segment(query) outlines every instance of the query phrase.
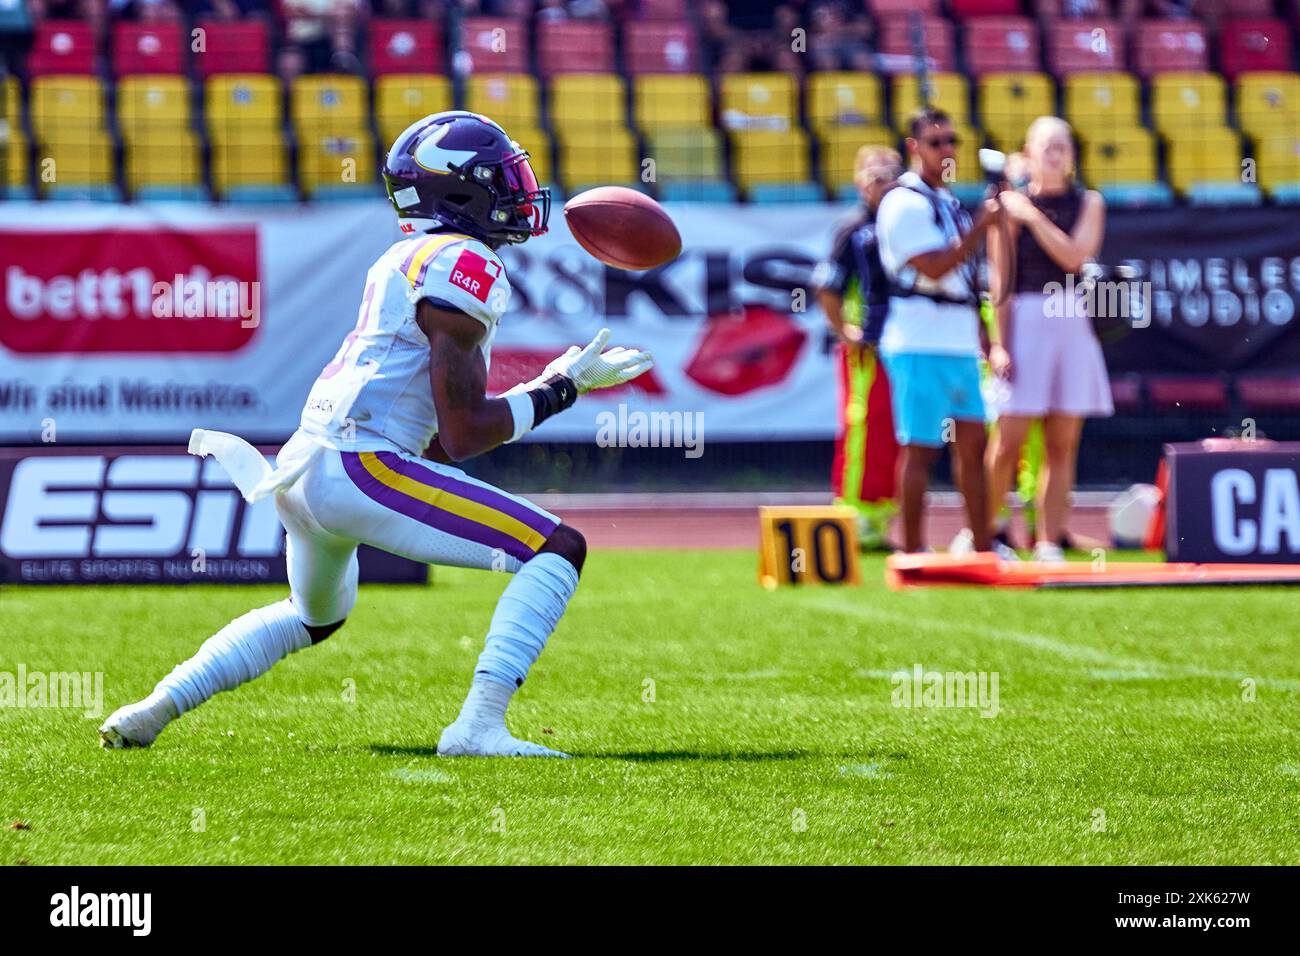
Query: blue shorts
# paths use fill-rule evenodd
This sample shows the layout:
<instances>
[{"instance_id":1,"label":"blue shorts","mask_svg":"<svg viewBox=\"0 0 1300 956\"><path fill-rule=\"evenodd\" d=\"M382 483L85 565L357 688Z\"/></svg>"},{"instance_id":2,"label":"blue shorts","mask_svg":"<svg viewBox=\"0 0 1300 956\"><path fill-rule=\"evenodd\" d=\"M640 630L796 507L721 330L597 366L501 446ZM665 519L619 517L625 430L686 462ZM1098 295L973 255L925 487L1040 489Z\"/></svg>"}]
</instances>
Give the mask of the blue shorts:
<instances>
[{"instance_id":1,"label":"blue shorts","mask_svg":"<svg viewBox=\"0 0 1300 956\"><path fill-rule=\"evenodd\" d=\"M899 445L942 446L945 442L945 423L949 421L972 420L984 423L985 414L978 360L974 355L953 355L899 352L882 354L890 385L896 435Z\"/></svg>"}]
</instances>

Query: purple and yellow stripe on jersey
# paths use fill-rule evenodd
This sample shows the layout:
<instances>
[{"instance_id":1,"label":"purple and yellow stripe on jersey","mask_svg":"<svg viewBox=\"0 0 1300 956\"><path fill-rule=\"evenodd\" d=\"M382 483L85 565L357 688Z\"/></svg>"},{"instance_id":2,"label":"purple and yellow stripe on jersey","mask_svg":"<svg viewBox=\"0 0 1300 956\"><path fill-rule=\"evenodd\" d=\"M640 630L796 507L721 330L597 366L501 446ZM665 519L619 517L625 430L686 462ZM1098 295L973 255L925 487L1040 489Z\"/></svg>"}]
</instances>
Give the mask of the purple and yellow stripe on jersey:
<instances>
[{"instance_id":1,"label":"purple and yellow stripe on jersey","mask_svg":"<svg viewBox=\"0 0 1300 956\"><path fill-rule=\"evenodd\" d=\"M462 234L447 233L428 236L412 242L412 247L401 263L401 270L414 289L418 288L424 279L430 264L439 251L455 243L465 241L472 237Z\"/></svg>"},{"instance_id":2,"label":"purple and yellow stripe on jersey","mask_svg":"<svg viewBox=\"0 0 1300 956\"><path fill-rule=\"evenodd\" d=\"M459 479L390 452L340 452L344 469L359 490L377 503L445 533L504 552L522 561L531 559L560 522L554 516L523 501L486 486Z\"/></svg>"}]
</instances>

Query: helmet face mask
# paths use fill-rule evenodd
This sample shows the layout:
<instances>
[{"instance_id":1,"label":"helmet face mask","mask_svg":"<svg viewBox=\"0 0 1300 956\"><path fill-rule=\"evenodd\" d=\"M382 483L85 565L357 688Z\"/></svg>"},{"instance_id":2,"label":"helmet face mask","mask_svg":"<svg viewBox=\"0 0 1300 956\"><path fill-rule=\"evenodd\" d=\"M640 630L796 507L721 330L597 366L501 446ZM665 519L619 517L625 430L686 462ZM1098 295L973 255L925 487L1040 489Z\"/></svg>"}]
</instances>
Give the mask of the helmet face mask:
<instances>
[{"instance_id":1,"label":"helmet face mask","mask_svg":"<svg viewBox=\"0 0 1300 956\"><path fill-rule=\"evenodd\" d=\"M549 189L539 187L526 153L487 117L463 111L437 113L414 123L399 136L389 152L383 172L388 192L405 234L444 228L465 232L494 247L523 241L546 232L550 209Z\"/></svg>"}]
</instances>

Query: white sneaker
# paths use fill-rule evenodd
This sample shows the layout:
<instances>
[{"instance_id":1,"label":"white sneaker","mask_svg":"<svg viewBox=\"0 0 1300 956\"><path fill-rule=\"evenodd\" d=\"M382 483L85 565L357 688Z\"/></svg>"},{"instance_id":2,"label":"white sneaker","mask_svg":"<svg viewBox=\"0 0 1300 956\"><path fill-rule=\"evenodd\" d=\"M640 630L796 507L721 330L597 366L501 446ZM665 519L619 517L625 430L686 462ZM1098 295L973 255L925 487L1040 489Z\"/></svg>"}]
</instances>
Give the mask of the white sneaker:
<instances>
[{"instance_id":1,"label":"white sneaker","mask_svg":"<svg viewBox=\"0 0 1300 956\"><path fill-rule=\"evenodd\" d=\"M955 556L967 556L975 553L973 532L969 529L963 528L952 540L949 546L948 553Z\"/></svg>"},{"instance_id":2,"label":"white sneaker","mask_svg":"<svg viewBox=\"0 0 1300 956\"><path fill-rule=\"evenodd\" d=\"M1059 545L1049 542L1039 542L1034 545L1033 560L1040 563L1055 564L1065 564L1066 560L1063 550Z\"/></svg>"},{"instance_id":3,"label":"white sneaker","mask_svg":"<svg viewBox=\"0 0 1300 956\"><path fill-rule=\"evenodd\" d=\"M438 756L470 756L552 757L570 759L568 754L513 737L504 726L496 727L475 724L458 720L444 729L437 747Z\"/></svg>"},{"instance_id":4,"label":"white sneaker","mask_svg":"<svg viewBox=\"0 0 1300 956\"><path fill-rule=\"evenodd\" d=\"M175 706L165 692L156 692L143 700L120 708L112 714L99 728L101 746L111 749L121 749L150 746L165 727L178 716Z\"/></svg>"}]
</instances>

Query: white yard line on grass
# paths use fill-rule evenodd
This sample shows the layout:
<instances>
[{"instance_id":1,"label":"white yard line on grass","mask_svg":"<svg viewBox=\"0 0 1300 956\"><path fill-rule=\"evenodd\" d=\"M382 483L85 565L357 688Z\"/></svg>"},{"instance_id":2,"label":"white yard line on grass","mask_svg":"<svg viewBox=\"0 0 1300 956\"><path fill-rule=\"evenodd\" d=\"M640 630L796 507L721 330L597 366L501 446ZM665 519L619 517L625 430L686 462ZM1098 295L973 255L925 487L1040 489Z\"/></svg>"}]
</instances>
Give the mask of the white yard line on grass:
<instances>
[{"instance_id":1,"label":"white yard line on grass","mask_svg":"<svg viewBox=\"0 0 1300 956\"><path fill-rule=\"evenodd\" d=\"M1098 669L1090 673L1103 679L1177 679L1191 677L1238 682L1249 677L1259 685L1291 692L1300 692L1300 679L1270 677L1254 673L1208 669L1190 665L1174 665L1113 655L1089 646L1066 642L1046 635L1005 628L988 628L946 620L919 617L914 608L905 614L885 611L875 607L851 606L835 603L830 595L823 597L819 595L809 598L807 606L864 620L916 629L919 624L936 631L1009 641L1080 663L1097 665ZM1109 673L1115 677L1102 676Z\"/></svg>"}]
</instances>

